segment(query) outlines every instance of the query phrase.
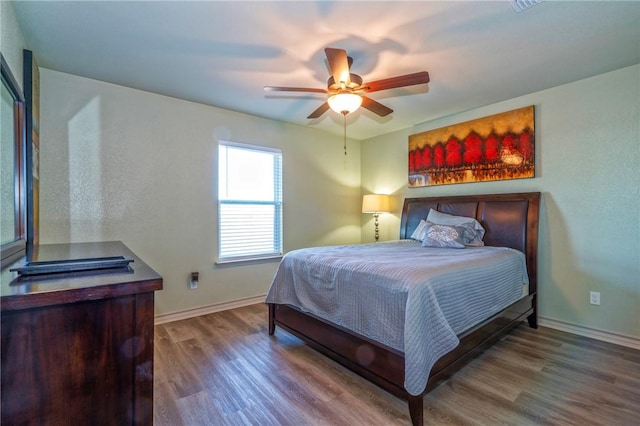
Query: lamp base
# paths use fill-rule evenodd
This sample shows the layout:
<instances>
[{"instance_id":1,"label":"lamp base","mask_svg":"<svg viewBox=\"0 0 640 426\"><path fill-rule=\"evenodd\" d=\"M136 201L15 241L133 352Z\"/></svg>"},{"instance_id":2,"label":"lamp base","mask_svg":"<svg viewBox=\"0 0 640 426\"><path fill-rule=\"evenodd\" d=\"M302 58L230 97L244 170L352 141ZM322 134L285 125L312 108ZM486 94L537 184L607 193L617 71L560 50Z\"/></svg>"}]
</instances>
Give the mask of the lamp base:
<instances>
[{"instance_id":1,"label":"lamp base","mask_svg":"<svg viewBox=\"0 0 640 426\"><path fill-rule=\"evenodd\" d=\"M379 215L378 213L374 213L374 217L375 233L375 242L378 242L379 240Z\"/></svg>"}]
</instances>

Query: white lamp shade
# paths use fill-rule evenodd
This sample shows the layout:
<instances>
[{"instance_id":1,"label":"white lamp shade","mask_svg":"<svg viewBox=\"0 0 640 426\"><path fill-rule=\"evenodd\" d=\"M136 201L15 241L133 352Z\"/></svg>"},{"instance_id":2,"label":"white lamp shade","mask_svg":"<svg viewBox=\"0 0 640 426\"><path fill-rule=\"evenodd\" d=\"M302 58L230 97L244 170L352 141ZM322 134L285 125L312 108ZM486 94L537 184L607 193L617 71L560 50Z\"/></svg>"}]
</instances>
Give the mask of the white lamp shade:
<instances>
[{"instance_id":1,"label":"white lamp shade","mask_svg":"<svg viewBox=\"0 0 640 426\"><path fill-rule=\"evenodd\" d=\"M362 209L362 213L375 213L390 212L390 207L389 196L381 194L372 194L368 195L364 195L363 200Z\"/></svg>"},{"instance_id":2,"label":"white lamp shade","mask_svg":"<svg viewBox=\"0 0 640 426\"><path fill-rule=\"evenodd\" d=\"M328 98L328 103L331 109L336 112L342 114L347 114L352 112L358 109L362 103L362 97L358 95L349 93L339 93Z\"/></svg>"}]
</instances>

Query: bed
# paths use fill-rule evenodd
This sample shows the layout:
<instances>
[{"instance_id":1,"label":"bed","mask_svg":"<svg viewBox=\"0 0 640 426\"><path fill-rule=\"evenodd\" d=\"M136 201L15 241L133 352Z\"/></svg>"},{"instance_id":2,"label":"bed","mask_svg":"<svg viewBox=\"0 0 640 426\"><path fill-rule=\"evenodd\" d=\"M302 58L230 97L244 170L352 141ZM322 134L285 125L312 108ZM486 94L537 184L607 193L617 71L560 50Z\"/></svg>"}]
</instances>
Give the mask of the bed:
<instances>
[{"instance_id":1,"label":"bed","mask_svg":"<svg viewBox=\"0 0 640 426\"><path fill-rule=\"evenodd\" d=\"M423 425L423 396L441 382L452 375L475 356L498 340L526 318L530 327L537 328L537 286L536 277L538 224L540 192L416 198L405 199L401 216L399 242L371 244L352 248L364 251L355 255L366 264L367 255L376 256L388 247L399 246L403 257L410 255L417 244L409 238L432 209L445 214L474 218L484 227L483 247L472 247L468 250L442 249L426 249L435 251L446 250L468 256L488 252L519 255L524 270L525 292L514 297L510 289L511 298L486 318L475 319L472 325L461 325L462 330L449 330L455 335L428 345L419 337L427 328L422 321L417 321L411 303L406 303L406 311L402 312L404 334L395 340L392 333L401 334L401 330L392 329L378 335L358 324L345 323L340 315L331 316L316 313L311 309L285 302L274 295L274 287L281 279L283 265L289 254L283 259L266 300L269 307L269 334L273 335L277 326L300 338L313 348L397 396L407 400L412 424ZM436 347L435 358L427 366L426 377L414 377L415 345L423 345L430 350ZM298 256L333 257L333 251L349 248L318 248L316 252L299 251ZM337 312L352 311L350 297L364 297L339 294ZM407 300L420 300L412 296L413 288L410 284L409 296L399 301L390 296L383 296L384 304L401 306ZM396 308L378 304L371 312L395 312ZM365 290L373 294L379 275L370 274L372 290ZM356 316L366 323L368 314L360 307ZM353 271L341 270L342 280L355 275ZM453 269L471 270L471 267L457 266ZM467 299L465 310L474 310ZM346 266L352 262L341 259ZM406 275L413 275L408 268ZM477 285L475 276L471 279Z\"/></svg>"}]
</instances>

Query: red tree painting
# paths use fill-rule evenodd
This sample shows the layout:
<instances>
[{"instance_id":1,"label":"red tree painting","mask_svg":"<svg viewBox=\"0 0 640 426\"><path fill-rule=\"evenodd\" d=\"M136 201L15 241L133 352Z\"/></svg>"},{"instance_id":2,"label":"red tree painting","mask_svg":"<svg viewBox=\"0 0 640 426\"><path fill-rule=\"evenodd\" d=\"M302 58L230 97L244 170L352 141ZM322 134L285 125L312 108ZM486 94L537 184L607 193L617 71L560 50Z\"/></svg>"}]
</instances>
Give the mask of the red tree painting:
<instances>
[{"instance_id":1,"label":"red tree painting","mask_svg":"<svg viewBox=\"0 0 640 426\"><path fill-rule=\"evenodd\" d=\"M409 186L414 187L458 183L509 179L530 178L535 176L534 162L535 157L534 107L530 106L409 136Z\"/></svg>"}]
</instances>

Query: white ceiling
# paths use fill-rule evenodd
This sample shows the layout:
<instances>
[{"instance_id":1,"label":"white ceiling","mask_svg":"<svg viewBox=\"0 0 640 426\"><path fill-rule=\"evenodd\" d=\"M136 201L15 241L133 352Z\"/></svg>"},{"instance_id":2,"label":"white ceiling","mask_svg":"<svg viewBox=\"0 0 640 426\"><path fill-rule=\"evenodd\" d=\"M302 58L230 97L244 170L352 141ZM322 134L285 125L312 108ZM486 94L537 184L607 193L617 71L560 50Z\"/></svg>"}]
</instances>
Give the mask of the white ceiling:
<instances>
[{"instance_id":1,"label":"white ceiling","mask_svg":"<svg viewBox=\"0 0 640 426\"><path fill-rule=\"evenodd\" d=\"M507 0L501 1L415 1L411 2L345 1L199 1L110 1L102 2L18 1L13 4L28 45L42 67L218 107L342 134L342 116L330 111L314 121L305 118L325 100L325 94L264 92L264 85L325 88L329 74L323 50L327 46L345 49L354 60L351 71L362 76L365 82L425 70L431 75L430 84L373 93L369 96L395 110L383 119L362 108L348 117L348 137L364 139L470 109L640 63L640 1L546 1L517 14Z\"/></svg>"}]
</instances>

